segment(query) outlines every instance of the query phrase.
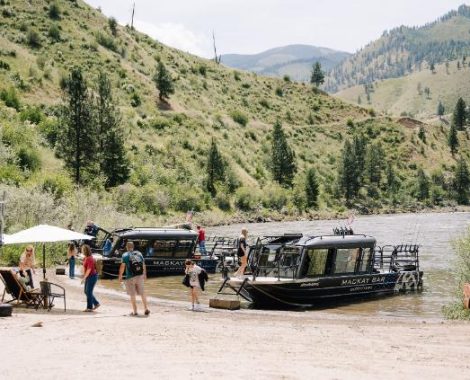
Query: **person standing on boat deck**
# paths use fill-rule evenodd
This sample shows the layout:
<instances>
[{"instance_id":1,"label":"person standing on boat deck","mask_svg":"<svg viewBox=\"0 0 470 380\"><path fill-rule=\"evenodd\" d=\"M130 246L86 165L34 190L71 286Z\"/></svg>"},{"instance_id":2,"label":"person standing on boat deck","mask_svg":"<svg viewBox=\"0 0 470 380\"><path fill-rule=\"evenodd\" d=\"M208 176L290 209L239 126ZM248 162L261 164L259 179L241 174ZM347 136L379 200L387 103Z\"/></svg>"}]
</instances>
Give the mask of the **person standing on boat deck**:
<instances>
[{"instance_id":1,"label":"person standing on boat deck","mask_svg":"<svg viewBox=\"0 0 470 380\"><path fill-rule=\"evenodd\" d=\"M133 311L130 315L133 316L137 316L138 314L136 300L136 294L140 295L144 308L144 314L149 316L150 312L148 308L146 295L144 289L144 281L146 278L146 267L144 258L140 252L134 250L134 244L132 241L128 241L126 245L126 251L122 256L118 279L122 283L124 271L125 270L126 274L125 285L127 294L129 295ZM136 261L142 265L142 274L134 274L133 266L132 263Z\"/></svg>"},{"instance_id":2,"label":"person standing on boat deck","mask_svg":"<svg viewBox=\"0 0 470 380\"><path fill-rule=\"evenodd\" d=\"M199 289L204 289L204 283L207 279L207 275L203 269L197 265L191 260L187 259L185 262L186 269L185 270L185 274L189 276L189 280L191 300L192 305L191 308L192 311L201 311L200 305L199 298ZM205 276L201 275L205 274Z\"/></svg>"},{"instance_id":3,"label":"person standing on boat deck","mask_svg":"<svg viewBox=\"0 0 470 380\"><path fill-rule=\"evenodd\" d=\"M33 277L33 273L35 273L35 257L34 248L32 245L28 245L20 257L19 268L19 272L21 277L28 277L28 285L32 288L30 289L34 289Z\"/></svg>"},{"instance_id":4,"label":"person standing on boat deck","mask_svg":"<svg viewBox=\"0 0 470 380\"><path fill-rule=\"evenodd\" d=\"M92 255L91 249L89 245L85 244L81 247L82 253L85 257L83 261L83 277L81 283L84 284L84 291L86 295L87 299L87 307L83 312L91 312L97 309L101 305L94 296L93 291L98 279L98 274L97 274L95 261Z\"/></svg>"},{"instance_id":5,"label":"person standing on boat deck","mask_svg":"<svg viewBox=\"0 0 470 380\"><path fill-rule=\"evenodd\" d=\"M246 228L242 228L240 237L239 237L237 253L238 257L240 258L241 264L237 271L234 274L234 276L239 277L243 276L245 270L247 265L247 253L248 255L247 246L247 238L248 232Z\"/></svg>"},{"instance_id":6,"label":"person standing on boat deck","mask_svg":"<svg viewBox=\"0 0 470 380\"><path fill-rule=\"evenodd\" d=\"M69 267L69 277L70 279L74 279L75 271L75 263L77 251L77 249L74 242L69 242L68 245L67 251L67 255Z\"/></svg>"},{"instance_id":7,"label":"person standing on boat deck","mask_svg":"<svg viewBox=\"0 0 470 380\"><path fill-rule=\"evenodd\" d=\"M199 225L197 225L198 235L198 237L199 251L201 255L206 255L207 253L205 245L205 230Z\"/></svg>"}]
</instances>

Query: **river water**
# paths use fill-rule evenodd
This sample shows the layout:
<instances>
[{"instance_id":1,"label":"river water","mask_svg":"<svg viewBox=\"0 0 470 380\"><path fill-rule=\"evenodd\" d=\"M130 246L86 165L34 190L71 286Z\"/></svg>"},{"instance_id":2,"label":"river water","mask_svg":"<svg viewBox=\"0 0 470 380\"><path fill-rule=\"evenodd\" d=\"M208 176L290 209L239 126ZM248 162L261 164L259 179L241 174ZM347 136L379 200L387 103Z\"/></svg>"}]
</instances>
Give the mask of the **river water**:
<instances>
[{"instance_id":1,"label":"river water","mask_svg":"<svg viewBox=\"0 0 470 380\"><path fill-rule=\"evenodd\" d=\"M404 317L442 317L442 307L452 301L455 293L455 281L451 271L455 254L452 248L452 241L461 236L467 231L470 221L470 213L431 213L427 214L407 214L368 216L357 216L352 224L354 232L375 236L379 245L407 243L420 243L420 267L424 272L424 288L422 292L405 294L335 306L327 310L333 313ZM215 235L237 237L242 227L248 227L250 237L294 232L314 235L331 234L334 227L344 225L346 221L330 220L314 221L278 222L223 226L207 228L206 235ZM182 276L147 279L146 290L149 295L168 299L181 300L188 300L186 288L181 284ZM213 298L220 284L220 274L211 275L207 290L202 297L203 303L207 303L209 298ZM116 280L104 280L100 282L107 287L122 291Z\"/></svg>"}]
</instances>

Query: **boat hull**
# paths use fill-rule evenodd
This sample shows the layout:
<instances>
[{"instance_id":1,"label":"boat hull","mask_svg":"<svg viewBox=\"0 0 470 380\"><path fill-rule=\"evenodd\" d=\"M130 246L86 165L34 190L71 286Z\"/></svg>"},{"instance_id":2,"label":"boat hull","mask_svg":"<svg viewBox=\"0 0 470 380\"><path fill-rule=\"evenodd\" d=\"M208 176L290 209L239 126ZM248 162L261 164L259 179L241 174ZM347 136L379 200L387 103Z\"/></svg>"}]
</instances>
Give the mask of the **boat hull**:
<instances>
[{"instance_id":1,"label":"boat hull","mask_svg":"<svg viewBox=\"0 0 470 380\"><path fill-rule=\"evenodd\" d=\"M172 275L183 275L185 270L185 258L178 259L170 258L145 258L145 262L147 271L147 277L171 276ZM101 277L110 279L115 278L118 276L121 260L118 258L103 259L103 261ZM215 273L217 262L217 260L211 259L192 259L196 264L202 268L208 273Z\"/></svg>"},{"instance_id":2,"label":"boat hull","mask_svg":"<svg viewBox=\"0 0 470 380\"><path fill-rule=\"evenodd\" d=\"M243 291L249 296L255 306L260 307L312 307L331 300L364 298L374 296L392 294L397 291L397 281L399 278L399 273L388 273L384 274L370 274L357 276L342 276L325 278L309 279L286 281L263 281L263 279L258 279L254 281L247 281L243 287Z\"/></svg>"}]
</instances>

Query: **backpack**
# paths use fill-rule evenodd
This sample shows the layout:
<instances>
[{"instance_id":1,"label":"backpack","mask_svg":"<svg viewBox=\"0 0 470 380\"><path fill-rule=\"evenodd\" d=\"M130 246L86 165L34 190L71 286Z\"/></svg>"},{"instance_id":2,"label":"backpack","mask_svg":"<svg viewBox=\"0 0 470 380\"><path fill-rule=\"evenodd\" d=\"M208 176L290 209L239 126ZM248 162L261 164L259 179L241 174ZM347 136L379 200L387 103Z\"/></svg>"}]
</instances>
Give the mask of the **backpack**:
<instances>
[{"instance_id":1,"label":"backpack","mask_svg":"<svg viewBox=\"0 0 470 380\"><path fill-rule=\"evenodd\" d=\"M143 275L143 266L144 265L141 254L138 252L131 252L129 256L129 268L133 276Z\"/></svg>"}]
</instances>

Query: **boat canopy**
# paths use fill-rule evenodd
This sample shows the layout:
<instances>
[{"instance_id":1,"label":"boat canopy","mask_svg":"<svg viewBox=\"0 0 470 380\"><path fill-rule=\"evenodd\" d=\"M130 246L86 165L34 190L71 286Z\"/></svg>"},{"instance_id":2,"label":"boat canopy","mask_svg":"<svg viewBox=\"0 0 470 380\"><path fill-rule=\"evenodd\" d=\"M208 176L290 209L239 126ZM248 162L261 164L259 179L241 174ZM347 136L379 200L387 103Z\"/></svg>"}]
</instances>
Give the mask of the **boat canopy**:
<instances>
[{"instance_id":1,"label":"boat canopy","mask_svg":"<svg viewBox=\"0 0 470 380\"><path fill-rule=\"evenodd\" d=\"M125 229L117 230L113 231L113 235L118 236L124 239L189 239L195 239L198 235L197 231L183 229L173 228L166 228L136 227L134 228Z\"/></svg>"},{"instance_id":2,"label":"boat canopy","mask_svg":"<svg viewBox=\"0 0 470 380\"><path fill-rule=\"evenodd\" d=\"M321 236L308 236L304 237L297 242L296 245L321 249L336 248L374 248L376 244L376 240L374 237L365 235L326 235Z\"/></svg>"}]
</instances>

